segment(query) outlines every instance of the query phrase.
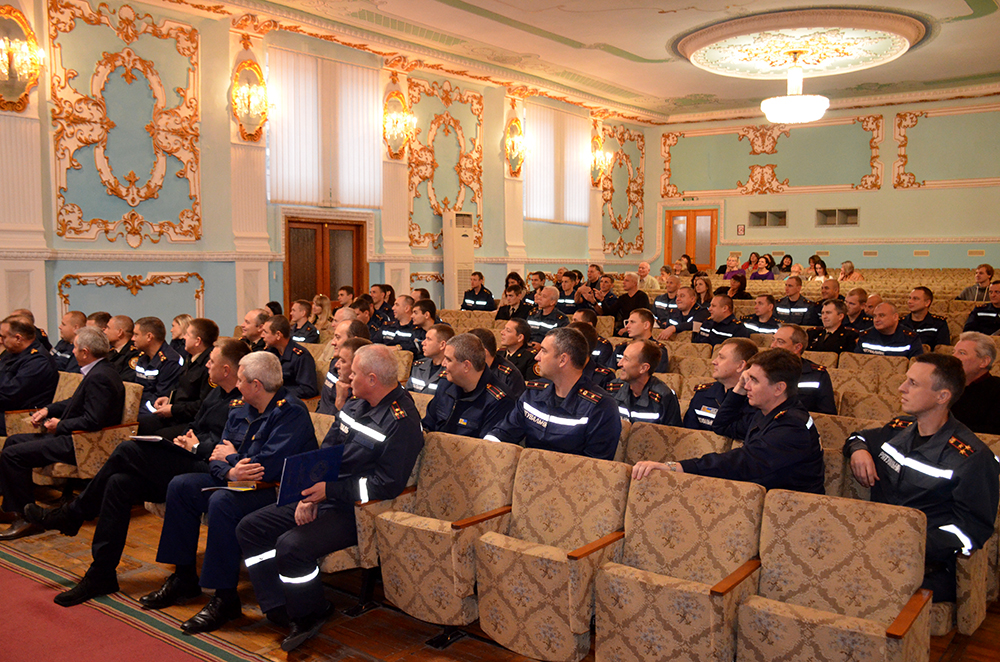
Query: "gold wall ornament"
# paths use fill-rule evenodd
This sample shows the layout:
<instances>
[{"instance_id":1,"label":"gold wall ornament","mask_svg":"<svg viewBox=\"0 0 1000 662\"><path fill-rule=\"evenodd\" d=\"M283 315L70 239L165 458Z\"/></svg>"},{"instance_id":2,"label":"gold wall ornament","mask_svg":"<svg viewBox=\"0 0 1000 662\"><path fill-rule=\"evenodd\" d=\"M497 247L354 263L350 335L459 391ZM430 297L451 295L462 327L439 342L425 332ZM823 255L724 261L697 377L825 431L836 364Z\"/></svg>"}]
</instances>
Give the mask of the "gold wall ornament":
<instances>
[{"instance_id":1,"label":"gold wall ornament","mask_svg":"<svg viewBox=\"0 0 1000 662\"><path fill-rule=\"evenodd\" d=\"M398 90L392 90L386 97L383 107L383 140L386 146L389 157L394 160L401 160L405 157L406 148L414 133L416 126L416 118L410 110L402 92Z\"/></svg>"},{"instance_id":2,"label":"gold wall ornament","mask_svg":"<svg viewBox=\"0 0 1000 662\"><path fill-rule=\"evenodd\" d=\"M661 137L661 155L664 160L663 174L661 176L661 197L665 198L672 197L681 197L676 185L670 183L671 171L671 157L670 148L676 145L680 137L685 135L681 132L666 132Z\"/></svg>"},{"instance_id":3,"label":"gold wall ornament","mask_svg":"<svg viewBox=\"0 0 1000 662\"><path fill-rule=\"evenodd\" d=\"M737 132L739 142L746 138L751 146L750 155L777 154L777 139L781 136L790 137L790 130L785 124L765 124L740 127Z\"/></svg>"},{"instance_id":4,"label":"gold wall ornament","mask_svg":"<svg viewBox=\"0 0 1000 662\"><path fill-rule=\"evenodd\" d=\"M30 92L36 87L44 61L44 52L39 46L35 35L26 17L18 8L8 5L0 6L0 111L17 112L24 112L28 105Z\"/></svg>"},{"instance_id":5,"label":"gold wall ornament","mask_svg":"<svg viewBox=\"0 0 1000 662\"><path fill-rule=\"evenodd\" d=\"M267 87L262 69L258 63L250 58L239 62L234 70L230 94L230 102L233 116L236 119L241 139L250 142L257 142L261 139L268 114L268 100Z\"/></svg>"},{"instance_id":6,"label":"gold wall ornament","mask_svg":"<svg viewBox=\"0 0 1000 662\"><path fill-rule=\"evenodd\" d=\"M60 314L64 315L69 309L69 291L73 285L72 281L81 286L93 285L97 287L112 286L116 288L126 288L134 297L143 289L157 285L185 284L194 278L199 284L194 294L196 317L204 317L204 302L205 280L198 272L174 273L151 273L144 277L139 275L130 275L124 276L120 273L109 273L70 274L65 275L58 281L57 290L60 303Z\"/></svg>"},{"instance_id":7,"label":"gold wall ornament","mask_svg":"<svg viewBox=\"0 0 1000 662\"><path fill-rule=\"evenodd\" d=\"M504 133L505 139L504 143L505 159L508 168L508 172L511 177L520 177L527 151L524 138L523 130L523 126L519 118L515 117L508 122Z\"/></svg>"},{"instance_id":8,"label":"gold wall ornament","mask_svg":"<svg viewBox=\"0 0 1000 662\"><path fill-rule=\"evenodd\" d=\"M914 174L906 171L908 160L906 152L908 142L907 129L914 127L921 116L926 116L926 112L902 112L896 114L894 125L894 137L898 143L897 158L893 165L893 186L898 189L921 188L925 182L918 182Z\"/></svg>"},{"instance_id":9,"label":"gold wall ornament","mask_svg":"<svg viewBox=\"0 0 1000 662\"><path fill-rule=\"evenodd\" d=\"M602 236L604 242L604 253L615 255L620 258L624 258L628 254L642 253L644 250L644 228L641 226L634 240L626 243L621 235L615 242L607 242L606 237Z\"/></svg>"},{"instance_id":10,"label":"gold wall ornament","mask_svg":"<svg viewBox=\"0 0 1000 662\"><path fill-rule=\"evenodd\" d=\"M410 283L412 284L419 281L430 282L444 283L444 274L437 272L410 272Z\"/></svg>"},{"instance_id":11,"label":"gold wall ornament","mask_svg":"<svg viewBox=\"0 0 1000 662\"><path fill-rule=\"evenodd\" d=\"M57 189L56 234L67 239L93 241L102 233L112 242L123 236L130 247L137 248L148 238L156 244L165 236L172 242L200 241L202 227L200 195L199 107L198 88L199 33L194 27L170 20L157 25L150 15L137 13L129 4L115 10L102 3L95 12L85 0L49 0L49 31L53 55L51 77L53 138ZM116 53L105 52L95 66L90 81L90 95L79 93L71 83L78 73L63 66L59 35L75 30L77 18L91 26L107 26L125 45L134 43L143 35L174 41L176 53L188 60L188 86L173 91L182 99L174 108L168 108L167 91L153 63L141 57L129 46ZM126 84L134 84L140 73L146 80L154 100L151 121L146 127L154 154L154 163L145 182L133 171L124 176L125 185L116 175L106 154L107 142L114 123L108 118L104 89L109 77L120 68ZM95 167L108 193L134 208L149 200L157 198L165 180L169 156L175 157L183 166L176 176L187 181L190 207L180 211L176 221L149 222L135 208L117 220L87 219L78 205L67 202L68 171L82 167L75 157L77 150L92 145L94 149Z\"/></svg>"},{"instance_id":12,"label":"gold wall ornament","mask_svg":"<svg viewBox=\"0 0 1000 662\"><path fill-rule=\"evenodd\" d=\"M623 250L629 253L642 251L642 230L644 223L644 193L645 149L644 134L639 131L633 131L623 126L616 126L605 124L602 128L602 144L608 138L616 139L620 147L612 153L611 163L603 172L601 181L602 197L602 215L607 214L613 229L620 235L617 241L608 242L605 238L605 251L624 257L618 252ZM624 201L626 210L623 214L615 214L615 190L613 182L613 172L615 167L624 167L628 175ZM637 220L640 230L633 242L624 242L623 233L630 227L633 220ZM633 142L639 154L639 164L633 164L631 157L625 149L625 144Z\"/></svg>"},{"instance_id":13,"label":"gold wall ornament","mask_svg":"<svg viewBox=\"0 0 1000 662\"><path fill-rule=\"evenodd\" d=\"M775 172L776 164L769 164L765 165L750 165L750 175L745 185L742 181L737 181L737 187L742 195L759 195L784 192L788 186L789 178L779 181Z\"/></svg>"},{"instance_id":14,"label":"gold wall ornament","mask_svg":"<svg viewBox=\"0 0 1000 662\"><path fill-rule=\"evenodd\" d=\"M614 155L610 152L604 150L603 138L599 134L592 137L591 146L591 182L593 187L600 187L604 177L612 166L614 162Z\"/></svg>"}]
</instances>

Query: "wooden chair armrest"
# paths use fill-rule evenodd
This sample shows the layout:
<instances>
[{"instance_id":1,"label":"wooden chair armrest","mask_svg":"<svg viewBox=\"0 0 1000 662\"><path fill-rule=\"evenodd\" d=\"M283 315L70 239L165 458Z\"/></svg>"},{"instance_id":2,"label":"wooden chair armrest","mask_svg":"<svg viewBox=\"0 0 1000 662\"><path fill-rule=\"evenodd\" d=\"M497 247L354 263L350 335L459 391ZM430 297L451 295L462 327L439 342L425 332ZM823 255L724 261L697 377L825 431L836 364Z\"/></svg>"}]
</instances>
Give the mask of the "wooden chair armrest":
<instances>
[{"instance_id":1,"label":"wooden chair armrest","mask_svg":"<svg viewBox=\"0 0 1000 662\"><path fill-rule=\"evenodd\" d=\"M727 577L715 585L710 590L710 594L716 596L723 596L730 592L746 579L762 565L760 559L751 559L746 562Z\"/></svg>"},{"instance_id":2,"label":"wooden chair armrest","mask_svg":"<svg viewBox=\"0 0 1000 662\"><path fill-rule=\"evenodd\" d=\"M109 430L115 430L115 429L132 427L137 424L133 422L131 423L123 423L115 425L105 427L98 430L90 431L90 432L79 430L73 431L70 433L74 435L79 434L89 434L98 433Z\"/></svg>"},{"instance_id":3,"label":"wooden chair armrest","mask_svg":"<svg viewBox=\"0 0 1000 662\"><path fill-rule=\"evenodd\" d=\"M606 535L599 539L570 552L567 555L568 559L573 560L579 560L596 552L618 541L623 539L625 534L624 530L619 530Z\"/></svg>"},{"instance_id":4,"label":"wooden chair armrest","mask_svg":"<svg viewBox=\"0 0 1000 662\"><path fill-rule=\"evenodd\" d=\"M510 513L512 510L512 505L508 505L480 514L452 522L451 526L452 530L461 530L497 517Z\"/></svg>"},{"instance_id":5,"label":"wooden chair armrest","mask_svg":"<svg viewBox=\"0 0 1000 662\"><path fill-rule=\"evenodd\" d=\"M919 589L909 600L900 613L886 631L886 637L894 639L902 639L908 632L916 619L926 604L932 600L932 591L925 589Z\"/></svg>"},{"instance_id":6,"label":"wooden chair armrest","mask_svg":"<svg viewBox=\"0 0 1000 662\"><path fill-rule=\"evenodd\" d=\"M13 410L9 410L3 413L7 414L5 415L16 414L34 413L42 408L33 408L31 409Z\"/></svg>"},{"instance_id":7,"label":"wooden chair armrest","mask_svg":"<svg viewBox=\"0 0 1000 662\"><path fill-rule=\"evenodd\" d=\"M372 504L380 503L384 500L371 500L364 502L358 501L354 502L357 507L365 507ZM399 496L412 493L416 491L416 485L405 488Z\"/></svg>"}]
</instances>

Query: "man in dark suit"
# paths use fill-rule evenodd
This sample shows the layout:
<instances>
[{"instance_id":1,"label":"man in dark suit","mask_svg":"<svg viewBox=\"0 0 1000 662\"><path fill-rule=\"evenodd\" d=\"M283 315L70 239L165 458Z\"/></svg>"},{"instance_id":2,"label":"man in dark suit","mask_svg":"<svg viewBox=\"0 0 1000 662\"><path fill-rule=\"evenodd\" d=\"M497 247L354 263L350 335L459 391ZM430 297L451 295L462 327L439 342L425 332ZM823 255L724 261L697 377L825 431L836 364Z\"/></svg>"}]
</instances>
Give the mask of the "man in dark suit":
<instances>
[{"instance_id":1,"label":"man in dark suit","mask_svg":"<svg viewBox=\"0 0 1000 662\"><path fill-rule=\"evenodd\" d=\"M33 501L32 469L57 462L76 464L76 459L72 436L73 431L94 431L121 423L124 405L125 389L119 372L105 359L111 350L108 340L98 328L84 327L77 331L73 353L84 377L71 398L52 404L35 412L31 417L32 424L44 428L44 432L9 436L0 457L0 492L3 496L1 518L13 524L0 535L0 540L13 540L38 532L41 528L26 521L22 515L25 506Z\"/></svg>"},{"instance_id":2,"label":"man in dark suit","mask_svg":"<svg viewBox=\"0 0 1000 662\"><path fill-rule=\"evenodd\" d=\"M0 413L42 406L51 400L58 385L58 374L51 356L38 341L35 327L23 318L11 316L0 323L0 343L5 351L0 360ZM0 417L0 436L6 436L5 420Z\"/></svg>"}]
</instances>

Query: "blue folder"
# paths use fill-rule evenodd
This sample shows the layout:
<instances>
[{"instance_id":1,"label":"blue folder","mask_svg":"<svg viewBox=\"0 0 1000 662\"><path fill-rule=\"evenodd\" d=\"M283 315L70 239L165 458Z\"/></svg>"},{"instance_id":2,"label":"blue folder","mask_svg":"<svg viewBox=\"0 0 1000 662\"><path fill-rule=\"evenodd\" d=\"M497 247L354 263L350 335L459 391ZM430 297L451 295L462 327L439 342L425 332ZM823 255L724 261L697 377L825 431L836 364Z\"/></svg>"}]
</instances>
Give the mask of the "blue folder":
<instances>
[{"instance_id":1,"label":"blue folder","mask_svg":"<svg viewBox=\"0 0 1000 662\"><path fill-rule=\"evenodd\" d=\"M328 447L291 456L285 459L281 476L277 504L279 506L297 502L302 499L302 492L317 483L334 481L338 478L344 447L339 444Z\"/></svg>"}]
</instances>

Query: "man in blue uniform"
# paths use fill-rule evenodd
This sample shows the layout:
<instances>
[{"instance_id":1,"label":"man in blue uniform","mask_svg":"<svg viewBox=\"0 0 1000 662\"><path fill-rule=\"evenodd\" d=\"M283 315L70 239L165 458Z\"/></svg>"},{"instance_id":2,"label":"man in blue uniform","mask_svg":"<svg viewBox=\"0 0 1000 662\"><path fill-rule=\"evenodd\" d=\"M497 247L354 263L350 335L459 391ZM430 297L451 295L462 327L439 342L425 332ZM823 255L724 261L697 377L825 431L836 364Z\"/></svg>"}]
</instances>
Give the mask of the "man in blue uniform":
<instances>
[{"instance_id":1,"label":"man in blue uniform","mask_svg":"<svg viewBox=\"0 0 1000 662\"><path fill-rule=\"evenodd\" d=\"M653 368L659 361L660 350L658 345L649 339L629 342L619 363L624 375L623 379L612 381L607 389L616 400L620 417L633 422L645 422L663 425L680 426L681 418L679 405L675 392L652 374Z\"/></svg>"},{"instance_id":2,"label":"man in blue uniform","mask_svg":"<svg viewBox=\"0 0 1000 662\"><path fill-rule=\"evenodd\" d=\"M746 327L736 320L733 314L733 300L727 295L714 295L708 307L709 319L704 321L697 332L693 334L692 342L697 344L702 343L709 344L713 347L730 338L736 337L749 338L751 332Z\"/></svg>"},{"instance_id":3,"label":"man in blue uniform","mask_svg":"<svg viewBox=\"0 0 1000 662\"><path fill-rule=\"evenodd\" d=\"M320 390L320 401L315 412L330 415L335 415L337 411L336 401L338 400L339 366L340 359L339 348L345 341L354 338L360 338L368 340L368 329L366 325L357 320L344 320L335 326L333 336L330 343L335 349L334 355L332 356L324 382Z\"/></svg>"},{"instance_id":4,"label":"man in blue uniform","mask_svg":"<svg viewBox=\"0 0 1000 662\"><path fill-rule=\"evenodd\" d=\"M607 390L608 385L615 379L615 371L600 364L596 355L599 337L593 325L583 322L571 322L567 328L573 328L580 332L587 340L589 353L587 362L583 371L583 378L592 382L601 389ZM538 369L537 362L535 368Z\"/></svg>"},{"instance_id":5,"label":"man in blue uniform","mask_svg":"<svg viewBox=\"0 0 1000 662\"><path fill-rule=\"evenodd\" d=\"M504 357L498 354L496 338L493 331L481 328L470 329L471 334L478 338L482 344L485 352L486 367L494 374L500 386L510 397L514 401L525 391L525 380L517 367ZM448 369L445 365L445 374Z\"/></svg>"},{"instance_id":6,"label":"man in blue uniform","mask_svg":"<svg viewBox=\"0 0 1000 662\"><path fill-rule=\"evenodd\" d=\"M289 309L290 339L297 343L301 343L314 344L319 343L320 339L319 333L315 326L307 320L312 308L311 302L307 300L301 299L293 302Z\"/></svg>"},{"instance_id":7,"label":"man in blue uniform","mask_svg":"<svg viewBox=\"0 0 1000 662\"><path fill-rule=\"evenodd\" d=\"M464 292L462 299L461 310L495 311L497 307L493 294L484 285L484 277L482 272L476 271L470 275L470 289Z\"/></svg>"},{"instance_id":8,"label":"man in blue uniform","mask_svg":"<svg viewBox=\"0 0 1000 662\"><path fill-rule=\"evenodd\" d=\"M60 339L51 351L58 371L66 372L79 373L80 369L73 352L73 344L77 331L86 325L86 316L81 311L70 311L62 317L59 326Z\"/></svg>"},{"instance_id":9,"label":"man in blue uniform","mask_svg":"<svg viewBox=\"0 0 1000 662\"><path fill-rule=\"evenodd\" d=\"M822 302L820 317L822 328L812 328L808 330L809 351L842 353L853 351L857 344L858 332L852 328L845 326L844 321L847 314L847 305L836 298Z\"/></svg>"},{"instance_id":10,"label":"man in blue uniform","mask_svg":"<svg viewBox=\"0 0 1000 662\"><path fill-rule=\"evenodd\" d=\"M859 353L889 356L901 356L909 358L923 354L923 346L920 340L914 332L900 325L896 307L892 304L884 302L877 305L874 311L872 328L861 333L854 353Z\"/></svg>"},{"instance_id":11,"label":"man in blue uniform","mask_svg":"<svg viewBox=\"0 0 1000 662\"><path fill-rule=\"evenodd\" d=\"M291 622L291 630L280 646L287 652L317 633L334 609L325 599L317 559L357 543L354 503L395 498L404 489L423 444L418 413L409 394L398 386L396 362L393 352L384 346L370 345L358 349L352 365L354 397L344 406L323 442L324 447L342 445L344 449L339 478L335 481L318 483L303 491L301 502L284 506L270 505L243 519L237 530L238 540L262 611L275 623Z\"/></svg>"},{"instance_id":12,"label":"man in blue uniform","mask_svg":"<svg viewBox=\"0 0 1000 662\"><path fill-rule=\"evenodd\" d=\"M412 392L433 394L437 390L443 368L444 352L447 341L455 335L455 331L451 326L443 324L433 325L427 333L422 345L424 357L414 362L405 388Z\"/></svg>"},{"instance_id":13,"label":"man in blue uniform","mask_svg":"<svg viewBox=\"0 0 1000 662\"><path fill-rule=\"evenodd\" d=\"M566 315L571 317L576 310L582 306L588 306L590 304L581 299L578 304L576 295L579 284L576 275L573 271L567 271L562 276L560 284L560 289L556 306L559 311Z\"/></svg>"},{"instance_id":14,"label":"man in blue uniform","mask_svg":"<svg viewBox=\"0 0 1000 662\"><path fill-rule=\"evenodd\" d=\"M614 457L621 432L621 422L614 399L582 377L588 357L587 341L578 330L560 328L549 332L543 340L537 356L542 380L527 382L527 388L505 420L491 431L485 439L510 443L524 443L525 447L569 453L610 460Z\"/></svg>"},{"instance_id":15,"label":"man in blue uniform","mask_svg":"<svg viewBox=\"0 0 1000 662\"><path fill-rule=\"evenodd\" d=\"M951 345L951 336L946 318L930 313L930 308L934 298L933 292L929 288L921 286L911 291L907 301L908 315L902 318L901 325L914 331L923 344L927 345L933 350L939 345Z\"/></svg>"},{"instance_id":16,"label":"man in blue uniform","mask_svg":"<svg viewBox=\"0 0 1000 662\"><path fill-rule=\"evenodd\" d=\"M535 310L527 317L527 322L531 329L530 345L537 351L539 345L547 333L554 329L566 326L570 321L568 317L556 308L557 301L559 297L559 291L556 287L548 286L535 294Z\"/></svg>"},{"instance_id":17,"label":"man in blue uniform","mask_svg":"<svg viewBox=\"0 0 1000 662\"><path fill-rule=\"evenodd\" d=\"M978 306L972 310L964 326L963 331L975 331L989 335L993 335L1000 331L1000 279L991 283L988 294L990 303Z\"/></svg>"},{"instance_id":18,"label":"man in blue uniform","mask_svg":"<svg viewBox=\"0 0 1000 662\"><path fill-rule=\"evenodd\" d=\"M191 473L178 476L171 480L167 489L165 514L156 561L176 568L161 588L139 599L145 609L161 609L201 594L201 587L215 589L215 595L201 611L180 626L188 634L211 631L241 615L241 605L237 590L241 555L236 536L236 526L244 516L275 501L275 487L244 492L222 490L205 492L202 488L225 487L229 481L259 481L273 484L279 480L285 458L316 448L315 432L308 411L300 400L282 387L282 368L277 357L268 352L254 352L241 359L238 374L238 386L245 404L232 410L219 443L209 456L209 473ZM201 518L208 513L208 534L200 580L196 565Z\"/></svg>"},{"instance_id":19,"label":"man in blue uniform","mask_svg":"<svg viewBox=\"0 0 1000 662\"><path fill-rule=\"evenodd\" d=\"M711 430L718 411L727 394L737 383L746 368L746 362L759 351L757 345L749 339L735 338L724 342L712 361L712 376L716 381L700 384L694 388L694 393L683 419L683 426L690 429ZM749 418L753 416L755 410L748 405L744 413Z\"/></svg>"},{"instance_id":20,"label":"man in blue uniform","mask_svg":"<svg viewBox=\"0 0 1000 662\"><path fill-rule=\"evenodd\" d=\"M658 296L654 299L652 311L660 327L665 328L670 315L677 307L677 294L680 287L680 281L678 277L672 274L667 277L665 284L665 293Z\"/></svg>"},{"instance_id":21,"label":"man in blue uniform","mask_svg":"<svg viewBox=\"0 0 1000 662\"><path fill-rule=\"evenodd\" d=\"M665 326L658 336L658 340L663 341L671 340L676 334L686 331L693 331L694 323L701 323L708 319L709 312L697 305L697 295L692 287L681 287L678 291L676 300L677 306L669 315Z\"/></svg>"},{"instance_id":22,"label":"man in blue uniform","mask_svg":"<svg viewBox=\"0 0 1000 662\"><path fill-rule=\"evenodd\" d=\"M918 356L907 372L907 379L900 387L902 409L908 416L898 417L882 428L857 432L849 436L843 448L855 477L864 487L870 487L872 501L919 509L927 515L927 545L923 587L932 590L934 602L953 602L956 597L956 557L982 547L993 533L998 507L998 462L988 447L950 413L950 408L962 395L966 377L960 360L936 353Z\"/></svg>"},{"instance_id":23,"label":"man in blue uniform","mask_svg":"<svg viewBox=\"0 0 1000 662\"><path fill-rule=\"evenodd\" d=\"M801 326L792 324L783 324L774 335L771 348L787 350L799 357L802 364L801 376L798 382L798 400L808 411L833 415L837 414L834 390L831 379L825 366L801 357L809 337Z\"/></svg>"},{"instance_id":24,"label":"man in blue uniform","mask_svg":"<svg viewBox=\"0 0 1000 662\"><path fill-rule=\"evenodd\" d=\"M394 320L381 328L380 337L374 341L389 346L397 346L401 349L413 353L415 360L423 357L422 342L426 334L425 330L417 326L413 320L413 299L407 295L398 296L393 306Z\"/></svg>"},{"instance_id":25,"label":"man in blue uniform","mask_svg":"<svg viewBox=\"0 0 1000 662\"><path fill-rule=\"evenodd\" d=\"M525 380L533 379L535 375L533 371L535 351L528 345L531 335L531 329L526 320L513 319L506 322L500 333L500 340L503 347L502 356L519 370Z\"/></svg>"},{"instance_id":26,"label":"man in blue uniform","mask_svg":"<svg viewBox=\"0 0 1000 662\"><path fill-rule=\"evenodd\" d=\"M823 453L816 428L808 412L797 402L796 391L801 369L800 360L792 353L779 349L770 349L758 353L749 360L747 369L723 402L715 419L712 430L717 434L743 440L743 446L723 453L709 453L699 458L667 463L639 462L633 469L633 479L640 480L654 470L667 470L757 483L768 489L785 489L824 494L824 470ZM748 425L742 411L747 403L758 411Z\"/></svg>"},{"instance_id":27,"label":"man in blue uniform","mask_svg":"<svg viewBox=\"0 0 1000 662\"><path fill-rule=\"evenodd\" d=\"M104 332L109 341L111 351L106 360L114 366L121 376L124 382L136 382L136 368L141 352L134 344L132 340L134 331L134 322L128 315L116 315L109 320Z\"/></svg>"},{"instance_id":28,"label":"man in blue uniform","mask_svg":"<svg viewBox=\"0 0 1000 662\"><path fill-rule=\"evenodd\" d=\"M37 340L37 332L34 326L22 318L11 316L0 322L0 342L5 350L0 359L0 436L6 436L5 421L2 412L41 407L51 401L58 384L58 374L53 359Z\"/></svg>"},{"instance_id":29,"label":"man in blue uniform","mask_svg":"<svg viewBox=\"0 0 1000 662\"><path fill-rule=\"evenodd\" d=\"M144 385L140 410L151 413L155 411L154 403L160 398L168 396L175 387L180 376L183 360L178 353L165 342L166 330L162 321L155 317L144 317L136 321L133 332L134 346L142 352L135 366L136 383Z\"/></svg>"},{"instance_id":30,"label":"man in blue uniform","mask_svg":"<svg viewBox=\"0 0 1000 662\"><path fill-rule=\"evenodd\" d=\"M392 308L395 302L395 294L393 288L387 284L375 284L370 287L369 296L372 306L372 317L379 327L384 326L394 320Z\"/></svg>"},{"instance_id":31,"label":"man in blue uniform","mask_svg":"<svg viewBox=\"0 0 1000 662\"><path fill-rule=\"evenodd\" d=\"M263 328L262 336L267 346L267 351L278 357L280 361L284 390L300 399L309 399L319 394L316 373L315 361L310 353L290 338L291 330L289 320L281 315L275 315L268 319Z\"/></svg>"},{"instance_id":32,"label":"man in blue uniform","mask_svg":"<svg viewBox=\"0 0 1000 662\"><path fill-rule=\"evenodd\" d=\"M524 303L528 308L530 313L531 309L537 305L536 296L545 285L546 279L545 273L540 271L528 273L530 288L528 289L524 299Z\"/></svg>"},{"instance_id":33,"label":"man in blue uniform","mask_svg":"<svg viewBox=\"0 0 1000 662\"><path fill-rule=\"evenodd\" d=\"M649 310L640 308L632 311L625 322L625 329L630 340L652 340L652 335L655 318ZM661 352L659 363L652 372L665 373L670 371L669 354L666 346L654 340ZM615 347L614 355L615 365L619 364L626 346L624 342Z\"/></svg>"},{"instance_id":34,"label":"man in blue uniform","mask_svg":"<svg viewBox=\"0 0 1000 662\"><path fill-rule=\"evenodd\" d=\"M741 320L743 324L751 333L768 334L773 334L779 327L781 322L774 317L774 313L776 302L773 296L769 294L759 295L755 298L753 314L744 316Z\"/></svg>"},{"instance_id":35,"label":"man in blue uniform","mask_svg":"<svg viewBox=\"0 0 1000 662\"><path fill-rule=\"evenodd\" d=\"M617 367L614 350L614 346L605 338L598 334L595 347L591 351L591 355L598 365L613 370ZM597 313L592 309L588 308L577 310L572 317L572 322L576 322L588 324L596 329L597 321Z\"/></svg>"},{"instance_id":36,"label":"man in blue uniform","mask_svg":"<svg viewBox=\"0 0 1000 662\"><path fill-rule=\"evenodd\" d=\"M800 276L791 276L785 280L785 288L786 296L777 302L775 309L775 315L781 322L792 323L807 326L819 326L819 315L815 304L801 296L802 282Z\"/></svg>"}]
</instances>

